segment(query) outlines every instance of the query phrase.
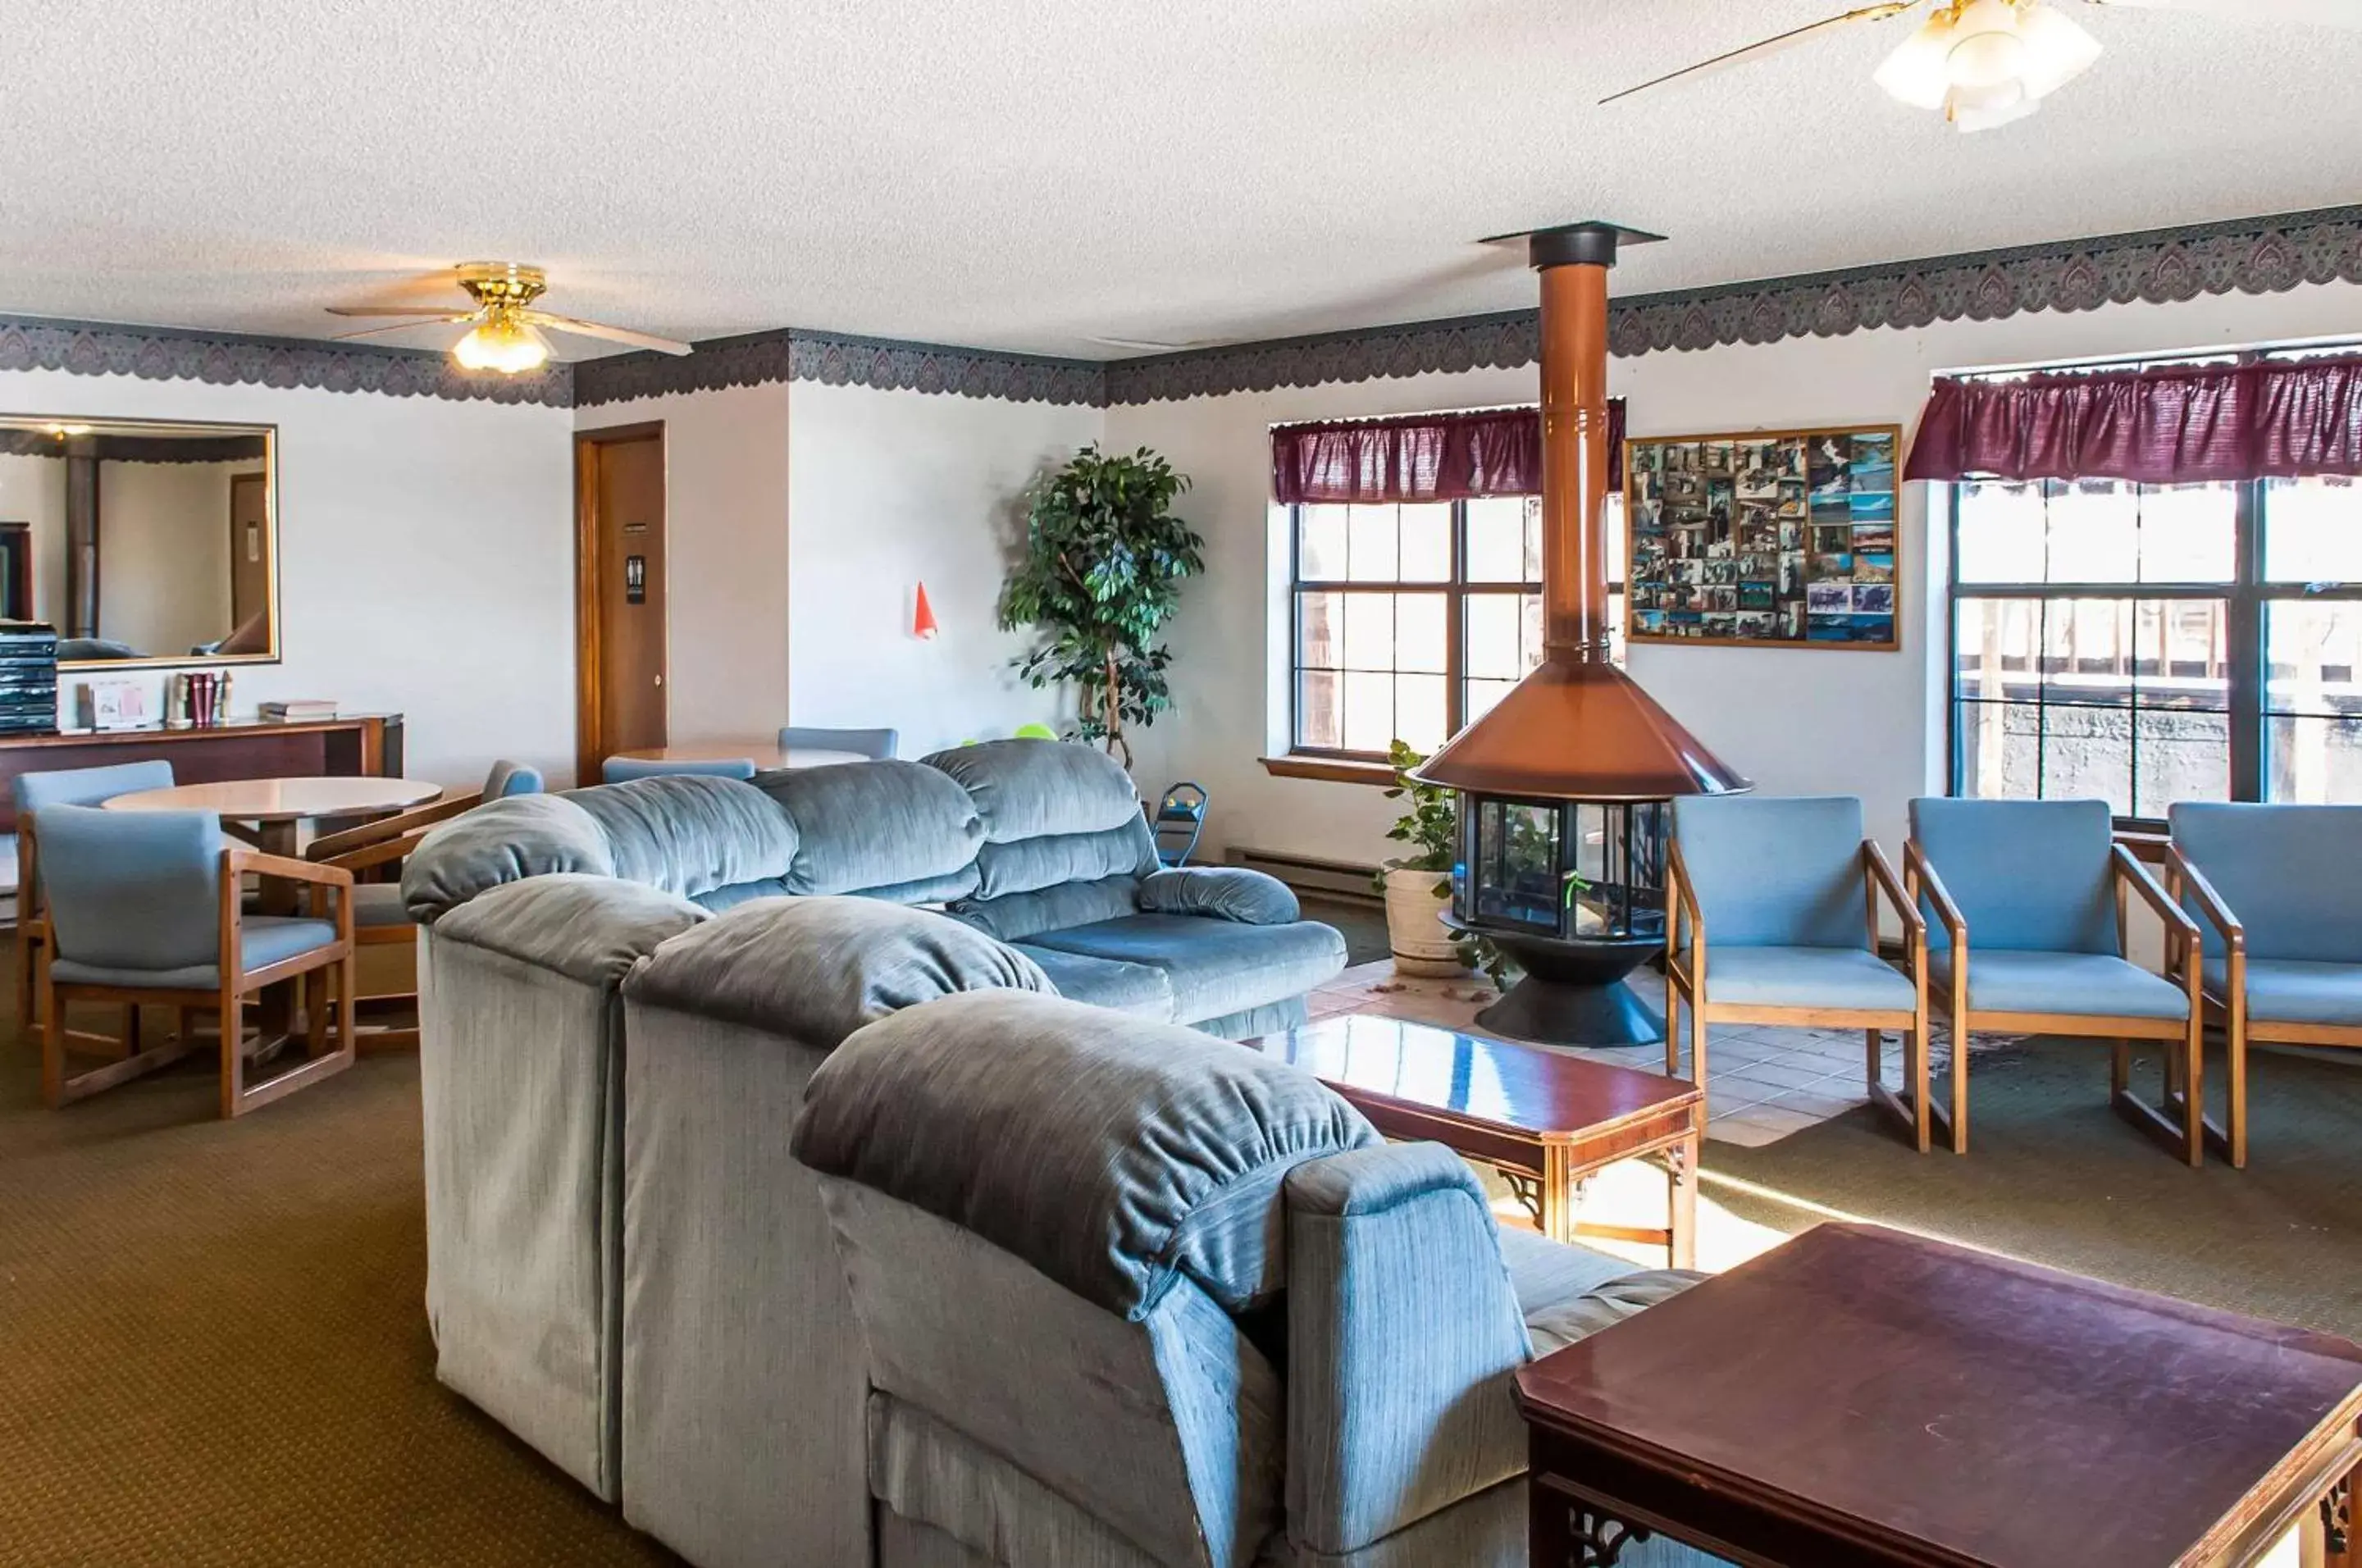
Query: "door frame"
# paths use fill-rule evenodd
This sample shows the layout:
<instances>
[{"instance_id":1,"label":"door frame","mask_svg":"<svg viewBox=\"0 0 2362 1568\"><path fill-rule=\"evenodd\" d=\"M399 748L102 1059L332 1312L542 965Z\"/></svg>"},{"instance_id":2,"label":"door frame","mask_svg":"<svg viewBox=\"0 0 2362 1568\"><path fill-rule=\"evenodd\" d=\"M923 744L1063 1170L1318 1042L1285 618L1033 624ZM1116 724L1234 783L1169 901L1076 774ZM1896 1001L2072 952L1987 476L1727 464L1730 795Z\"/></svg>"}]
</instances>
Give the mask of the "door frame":
<instances>
[{"instance_id":1,"label":"door frame","mask_svg":"<svg viewBox=\"0 0 2362 1568\"><path fill-rule=\"evenodd\" d=\"M600 609L602 591L598 535L599 514L597 502L600 461L603 447L654 438L659 444L660 464L666 456L666 422L654 420L575 431L575 657L577 674L577 786L598 783L598 770L606 755L602 721L603 695ZM668 734L669 708L669 608L667 604L666 637L658 650L658 681L663 687ZM668 465L664 526L668 564L669 502Z\"/></svg>"}]
</instances>

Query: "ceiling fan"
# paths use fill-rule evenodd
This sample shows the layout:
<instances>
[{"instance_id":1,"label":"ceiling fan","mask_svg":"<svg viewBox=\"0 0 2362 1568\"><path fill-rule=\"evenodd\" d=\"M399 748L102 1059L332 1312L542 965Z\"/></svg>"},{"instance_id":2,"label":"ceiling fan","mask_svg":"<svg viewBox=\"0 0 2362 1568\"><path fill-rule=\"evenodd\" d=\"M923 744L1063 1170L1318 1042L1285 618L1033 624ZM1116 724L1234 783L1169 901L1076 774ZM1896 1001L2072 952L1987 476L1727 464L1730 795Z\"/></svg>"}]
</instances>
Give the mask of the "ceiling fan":
<instances>
[{"instance_id":1,"label":"ceiling fan","mask_svg":"<svg viewBox=\"0 0 2362 1568\"><path fill-rule=\"evenodd\" d=\"M1880 86L1905 105L1942 112L1962 132L1989 129L2032 115L2044 98L2086 71L2101 55L2102 46L2058 6L2041 0L1884 0L1783 32L1609 95L1604 105L1706 71L1735 65L1784 50L1850 24L1882 22L1929 7L1918 28L1873 73ZM2080 0L2081 4L2114 9L2159 9L2213 15L2250 21L2311 22L2332 26L2362 27L2362 0Z\"/></svg>"},{"instance_id":2,"label":"ceiling fan","mask_svg":"<svg viewBox=\"0 0 2362 1568\"><path fill-rule=\"evenodd\" d=\"M452 269L456 283L476 302L474 310L387 305L328 306L330 314L351 317L397 316L412 319L335 336L340 341L432 324L469 324L469 329L452 348L453 358L465 368L517 375L538 368L549 359L551 347L542 329L601 339L674 355L691 354L691 345L631 330L531 308L548 287L545 271L537 267L504 262L469 262Z\"/></svg>"}]
</instances>

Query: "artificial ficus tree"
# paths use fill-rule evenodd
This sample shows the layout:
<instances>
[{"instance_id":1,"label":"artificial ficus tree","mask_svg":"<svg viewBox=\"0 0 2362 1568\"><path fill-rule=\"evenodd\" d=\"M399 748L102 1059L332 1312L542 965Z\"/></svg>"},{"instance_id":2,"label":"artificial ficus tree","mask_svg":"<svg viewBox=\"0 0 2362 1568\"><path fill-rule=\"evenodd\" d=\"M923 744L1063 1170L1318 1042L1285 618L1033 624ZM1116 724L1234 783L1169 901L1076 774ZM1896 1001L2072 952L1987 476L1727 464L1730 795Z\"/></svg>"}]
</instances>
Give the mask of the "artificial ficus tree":
<instances>
[{"instance_id":1,"label":"artificial ficus tree","mask_svg":"<svg viewBox=\"0 0 2362 1568\"><path fill-rule=\"evenodd\" d=\"M1101 454L1094 444L1036 485L1029 508L1024 552L1005 583L999 615L1003 629L1034 628L1048 640L1014 662L1032 686L1072 685L1079 697L1076 737L1101 743L1129 768L1133 759L1125 727L1148 725L1171 704L1166 675L1170 654L1156 636L1177 608L1180 583L1204 570L1201 537L1169 509L1190 482L1163 458L1144 447L1129 456Z\"/></svg>"}]
</instances>

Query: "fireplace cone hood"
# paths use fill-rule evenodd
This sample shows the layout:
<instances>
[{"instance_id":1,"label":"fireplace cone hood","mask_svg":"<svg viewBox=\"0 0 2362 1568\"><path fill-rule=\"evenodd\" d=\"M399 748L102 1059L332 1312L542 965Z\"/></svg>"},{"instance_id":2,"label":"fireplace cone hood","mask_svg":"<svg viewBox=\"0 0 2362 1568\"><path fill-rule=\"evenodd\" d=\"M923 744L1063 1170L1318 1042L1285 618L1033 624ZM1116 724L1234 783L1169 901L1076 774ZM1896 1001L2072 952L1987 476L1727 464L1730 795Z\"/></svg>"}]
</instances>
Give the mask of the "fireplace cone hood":
<instances>
[{"instance_id":1,"label":"fireplace cone hood","mask_svg":"<svg viewBox=\"0 0 2362 1568\"><path fill-rule=\"evenodd\" d=\"M1511 1036L1566 1044L1641 1044L1662 1039L1663 1021L1624 977L1666 944L1665 871L1673 797L1739 791L1750 788L1609 659L1605 515L1609 467L1606 278L1618 245L1656 238L1596 222L1528 236L1541 288L1543 660L1515 689L1415 771L1418 779L1458 791L1459 852L1447 924L1488 940L1516 962L1525 977L1477 1021Z\"/></svg>"},{"instance_id":2,"label":"fireplace cone hood","mask_svg":"<svg viewBox=\"0 0 2362 1568\"><path fill-rule=\"evenodd\" d=\"M1543 661L1517 688L1416 770L1420 780L1464 791L1553 801L1633 801L1748 790L1750 783L1726 766L1608 658L1605 507L1609 469L1607 386L1607 275L1619 246L1660 237L1606 224L1586 223L1528 235L1530 257L1541 281L1542 551L1545 624Z\"/></svg>"}]
</instances>

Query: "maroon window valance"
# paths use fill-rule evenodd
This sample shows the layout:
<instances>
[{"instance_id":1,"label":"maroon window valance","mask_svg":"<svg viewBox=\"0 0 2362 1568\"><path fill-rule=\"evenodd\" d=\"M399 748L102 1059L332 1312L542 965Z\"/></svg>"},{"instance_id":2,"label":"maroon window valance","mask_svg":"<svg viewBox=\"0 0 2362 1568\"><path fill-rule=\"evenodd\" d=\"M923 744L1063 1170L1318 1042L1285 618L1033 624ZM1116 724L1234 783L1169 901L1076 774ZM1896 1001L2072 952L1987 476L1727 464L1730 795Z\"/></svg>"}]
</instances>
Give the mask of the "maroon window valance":
<instances>
[{"instance_id":1,"label":"maroon window valance","mask_svg":"<svg viewBox=\"0 0 2362 1568\"><path fill-rule=\"evenodd\" d=\"M1939 379L1926 410L1904 477L1941 480L1990 476L2014 480L2096 479L2180 483L2362 474L2362 356L2086 373L2054 372L2011 381Z\"/></svg>"},{"instance_id":2,"label":"maroon window valance","mask_svg":"<svg viewBox=\"0 0 2362 1568\"><path fill-rule=\"evenodd\" d=\"M1487 496L1537 494L1541 490L1541 434L1539 410L1529 407L1284 425L1273 429L1274 495L1284 504L1338 502L1365 503L1450 502ZM1626 404L1620 398L1609 402L1609 489L1621 487Z\"/></svg>"}]
</instances>

